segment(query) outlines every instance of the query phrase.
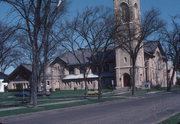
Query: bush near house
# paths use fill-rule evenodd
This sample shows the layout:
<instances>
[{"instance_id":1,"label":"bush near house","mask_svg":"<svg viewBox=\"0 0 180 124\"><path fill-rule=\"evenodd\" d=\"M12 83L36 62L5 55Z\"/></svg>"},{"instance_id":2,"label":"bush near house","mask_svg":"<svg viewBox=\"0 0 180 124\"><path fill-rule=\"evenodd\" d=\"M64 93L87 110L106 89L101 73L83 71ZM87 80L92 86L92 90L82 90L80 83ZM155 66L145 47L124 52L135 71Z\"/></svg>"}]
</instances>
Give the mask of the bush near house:
<instances>
[{"instance_id":1,"label":"bush near house","mask_svg":"<svg viewBox=\"0 0 180 124\"><path fill-rule=\"evenodd\" d=\"M158 85L152 85L151 88L159 90L162 88L160 84L156 84Z\"/></svg>"}]
</instances>

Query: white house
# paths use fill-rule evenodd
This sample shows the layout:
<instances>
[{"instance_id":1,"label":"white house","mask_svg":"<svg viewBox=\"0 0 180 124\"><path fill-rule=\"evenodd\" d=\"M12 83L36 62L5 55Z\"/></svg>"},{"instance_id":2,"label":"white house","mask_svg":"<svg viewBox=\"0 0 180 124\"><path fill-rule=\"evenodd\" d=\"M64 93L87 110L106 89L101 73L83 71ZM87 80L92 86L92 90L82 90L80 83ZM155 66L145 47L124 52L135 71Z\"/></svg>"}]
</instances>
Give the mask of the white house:
<instances>
[{"instance_id":1,"label":"white house","mask_svg":"<svg viewBox=\"0 0 180 124\"><path fill-rule=\"evenodd\" d=\"M5 92L5 87L9 84L4 82L3 83L4 79L8 76L0 72L0 92Z\"/></svg>"}]
</instances>

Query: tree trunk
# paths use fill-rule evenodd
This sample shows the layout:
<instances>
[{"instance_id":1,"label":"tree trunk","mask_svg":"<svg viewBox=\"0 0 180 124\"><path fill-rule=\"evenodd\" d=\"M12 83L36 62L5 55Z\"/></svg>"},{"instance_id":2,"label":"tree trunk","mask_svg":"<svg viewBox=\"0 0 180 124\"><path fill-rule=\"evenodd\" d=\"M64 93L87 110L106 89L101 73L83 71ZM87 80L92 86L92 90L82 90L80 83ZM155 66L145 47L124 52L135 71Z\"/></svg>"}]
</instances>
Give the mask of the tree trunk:
<instances>
[{"instance_id":1,"label":"tree trunk","mask_svg":"<svg viewBox=\"0 0 180 124\"><path fill-rule=\"evenodd\" d=\"M172 86L175 73L175 68L173 68L173 72L169 81L168 80L167 92L170 92L171 90L171 88Z\"/></svg>"},{"instance_id":2,"label":"tree trunk","mask_svg":"<svg viewBox=\"0 0 180 124\"><path fill-rule=\"evenodd\" d=\"M30 83L30 104L33 104L33 95L32 94L34 90L33 89L33 82L32 77L31 75L31 80L29 81Z\"/></svg>"},{"instance_id":3,"label":"tree trunk","mask_svg":"<svg viewBox=\"0 0 180 124\"><path fill-rule=\"evenodd\" d=\"M132 95L136 94L135 93L135 74L136 76L135 64L133 64L132 67L132 85L131 83L132 91Z\"/></svg>"},{"instance_id":4,"label":"tree trunk","mask_svg":"<svg viewBox=\"0 0 180 124\"><path fill-rule=\"evenodd\" d=\"M87 96L87 89L88 91L87 85L86 74L85 70L83 76L85 82L85 86L84 97L86 100Z\"/></svg>"},{"instance_id":5,"label":"tree trunk","mask_svg":"<svg viewBox=\"0 0 180 124\"><path fill-rule=\"evenodd\" d=\"M36 108L37 102L37 91L38 77L38 69L39 71L38 62L38 55L35 49L33 52L33 56L32 71L32 75L31 90L31 102L34 108L35 106Z\"/></svg>"},{"instance_id":6,"label":"tree trunk","mask_svg":"<svg viewBox=\"0 0 180 124\"><path fill-rule=\"evenodd\" d=\"M43 66L43 91L46 91L47 90L46 85L46 63L44 63Z\"/></svg>"},{"instance_id":7,"label":"tree trunk","mask_svg":"<svg viewBox=\"0 0 180 124\"><path fill-rule=\"evenodd\" d=\"M166 78L167 84L167 88L169 84L169 80L168 71L168 63L166 61L166 76L167 80Z\"/></svg>"},{"instance_id":8,"label":"tree trunk","mask_svg":"<svg viewBox=\"0 0 180 124\"><path fill-rule=\"evenodd\" d=\"M101 83L102 79L99 73L98 78L98 100L102 99L102 87Z\"/></svg>"}]
</instances>

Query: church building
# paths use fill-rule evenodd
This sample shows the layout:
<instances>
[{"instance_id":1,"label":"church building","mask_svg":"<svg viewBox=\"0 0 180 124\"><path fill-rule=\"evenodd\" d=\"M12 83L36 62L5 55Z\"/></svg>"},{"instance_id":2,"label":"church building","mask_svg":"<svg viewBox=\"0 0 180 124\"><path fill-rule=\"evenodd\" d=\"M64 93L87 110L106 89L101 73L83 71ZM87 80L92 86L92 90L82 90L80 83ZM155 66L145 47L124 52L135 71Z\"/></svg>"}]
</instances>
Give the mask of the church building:
<instances>
[{"instance_id":1,"label":"church building","mask_svg":"<svg viewBox=\"0 0 180 124\"><path fill-rule=\"evenodd\" d=\"M135 65L135 87L140 88L145 86L143 85L147 83L151 86L155 86L166 87L168 78L170 73L171 72L167 65L167 61L162 47L159 41L153 41L149 42L145 42L141 43L142 47L139 51L137 57ZM57 89L66 90L81 89L85 89L85 81L83 75L83 71L81 66L73 55L67 52L62 55L58 57L51 63L49 65L46 71L46 80L47 90L53 89L53 91ZM105 65L102 74L100 75L102 78L102 87L105 88L117 88L115 89L131 88L132 74L132 61L129 53L121 48L119 45L122 41L117 39L115 44L115 48L111 49L112 53L109 58L105 61ZM128 22L131 26L129 27L136 27L135 30L140 30L139 26L141 22L140 4L140 0L114 0L114 11L116 19L116 23L118 24L120 23L125 24ZM29 83L29 78L31 74L31 69L27 68L27 66L22 65L16 69L9 77L9 89L16 89L16 86L20 86L18 85L22 83L24 88L27 88ZM88 75L87 73L87 80L86 78L88 89L98 89L98 76L96 70L96 66L92 61L92 67L87 69ZM91 57L91 53L86 49L84 55L84 61L86 59ZM132 46L137 44L137 40L132 40ZM76 54L81 57L80 52L77 49ZM174 78L173 85L177 82ZM79 60L83 60L82 58L79 58ZM23 75L27 72L25 76Z\"/></svg>"}]
</instances>

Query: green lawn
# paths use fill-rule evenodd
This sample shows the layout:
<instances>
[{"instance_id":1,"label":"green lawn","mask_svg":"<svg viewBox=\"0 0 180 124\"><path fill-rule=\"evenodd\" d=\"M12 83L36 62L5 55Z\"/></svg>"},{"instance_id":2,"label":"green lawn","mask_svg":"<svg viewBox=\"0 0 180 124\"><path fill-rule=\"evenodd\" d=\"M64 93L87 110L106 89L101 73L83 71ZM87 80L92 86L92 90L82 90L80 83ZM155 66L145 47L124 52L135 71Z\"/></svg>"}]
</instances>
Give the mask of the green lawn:
<instances>
[{"instance_id":1,"label":"green lawn","mask_svg":"<svg viewBox=\"0 0 180 124\"><path fill-rule=\"evenodd\" d=\"M58 90L56 91L51 93L51 96L47 96L41 97L43 96L38 97L38 104L52 103L55 102L68 101L76 99L80 99L83 98L84 94L84 90ZM14 94L18 92L7 92L5 93L0 93L0 108L16 107L20 106L24 106L27 104L23 104L23 101L29 101L29 97L15 97ZM103 89L102 92L104 93L108 92L112 92L112 90L107 89ZM93 97L92 95L91 97Z\"/></svg>"},{"instance_id":2,"label":"green lawn","mask_svg":"<svg viewBox=\"0 0 180 124\"><path fill-rule=\"evenodd\" d=\"M5 97L14 95L14 94L18 92L6 92L4 93L0 93L0 97Z\"/></svg>"},{"instance_id":3,"label":"green lawn","mask_svg":"<svg viewBox=\"0 0 180 124\"><path fill-rule=\"evenodd\" d=\"M78 96L82 95L80 96L84 95L84 90L58 90L56 91L51 93L51 96L58 96L60 97L63 96L61 97L66 96Z\"/></svg>"},{"instance_id":4,"label":"green lawn","mask_svg":"<svg viewBox=\"0 0 180 124\"><path fill-rule=\"evenodd\" d=\"M54 92L50 95L53 96L58 96L60 97L63 96L61 97L66 96L83 96L84 94L84 90L58 90ZM102 93L112 92L112 90L110 89L102 89Z\"/></svg>"},{"instance_id":5,"label":"green lawn","mask_svg":"<svg viewBox=\"0 0 180 124\"><path fill-rule=\"evenodd\" d=\"M65 108L78 106L90 104L100 103L110 101L119 100L124 98L110 97L109 98L105 98L101 100L90 100L78 102L64 104L60 104L54 105L45 106L41 105L43 106L36 108L27 108L15 110L11 110L5 111L0 112L0 117L14 115L29 113L43 111L51 110L56 109Z\"/></svg>"},{"instance_id":6,"label":"green lawn","mask_svg":"<svg viewBox=\"0 0 180 124\"><path fill-rule=\"evenodd\" d=\"M159 123L160 124L180 124L180 113L179 113L175 115L166 120Z\"/></svg>"}]
</instances>

